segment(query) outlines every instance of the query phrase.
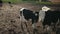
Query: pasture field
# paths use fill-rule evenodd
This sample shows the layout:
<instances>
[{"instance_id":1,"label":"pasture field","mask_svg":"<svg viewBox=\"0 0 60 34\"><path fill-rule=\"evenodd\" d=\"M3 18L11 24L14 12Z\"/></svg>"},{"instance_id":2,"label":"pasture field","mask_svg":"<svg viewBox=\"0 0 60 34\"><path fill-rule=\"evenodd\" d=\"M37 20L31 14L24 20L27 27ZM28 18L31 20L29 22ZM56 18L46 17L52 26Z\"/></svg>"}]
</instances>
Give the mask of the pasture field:
<instances>
[{"instance_id":1,"label":"pasture field","mask_svg":"<svg viewBox=\"0 0 60 34\"><path fill-rule=\"evenodd\" d=\"M36 25L36 29L38 30L33 30L32 26L30 25L32 25L30 21L26 22L28 23L24 22L21 22L20 19L20 12L19 11L22 7L27 8L34 11L38 11L42 8L41 7L40 5L32 5L35 4L52 4L49 2L45 2L33 1L28 1L16 0L2 0L3 2L2 8L1 6L0 9L0 34L34 34L33 31L35 31L35 34L43 34L47 32L46 29L44 32L43 30L42 26L43 27L41 22L38 22ZM57 33L52 31L50 32L47 33L55 34ZM11 5L7 3L9 2L13 3ZM27 28L26 26L27 23ZM12 7L11 8L11 6L12 6ZM52 8L52 7L51 6L51 8ZM59 8L60 8L60 7L59 6Z\"/></svg>"},{"instance_id":2,"label":"pasture field","mask_svg":"<svg viewBox=\"0 0 60 34\"><path fill-rule=\"evenodd\" d=\"M33 34L33 31L36 33L34 34L43 34L47 32L45 31L43 31L42 24L41 22L38 22L36 25L37 32L36 30L33 30L32 26L31 22L30 21L26 22L21 22L20 19L20 14L19 9L23 7L27 8L34 11L39 10L40 10L40 6L29 4L12 4L11 3L12 7L8 4L5 3L4 2L2 7L0 7L0 34L28 34L26 33L31 34ZM51 33L55 34L56 33L51 31ZM27 23L27 28L26 26Z\"/></svg>"}]
</instances>

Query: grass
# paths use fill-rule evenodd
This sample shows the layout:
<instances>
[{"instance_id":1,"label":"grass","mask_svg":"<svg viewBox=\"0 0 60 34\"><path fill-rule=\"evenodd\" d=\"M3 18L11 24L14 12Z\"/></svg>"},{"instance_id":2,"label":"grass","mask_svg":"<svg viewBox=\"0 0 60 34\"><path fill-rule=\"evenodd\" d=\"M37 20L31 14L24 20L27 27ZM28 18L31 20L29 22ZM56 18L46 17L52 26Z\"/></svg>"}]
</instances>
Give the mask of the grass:
<instances>
[{"instance_id":1,"label":"grass","mask_svg":"<svg viewBox=\"0 0 60 34\"><path fill-rule=\"evenodd\" d=\"M18 3L23 1L21 0L1 0L5 3L9 2L14 3Z\"/></svg>"},{"instance_id":2,"label":"grass","mask_svg":"<svg viewBox=\"0 0 60 34\"><path fill-rule=\"evenodd\" d=\"M35 2L38 4L52 4L54 3L48 2Z\"/></svg>"},{"instance_id":3,"label":"grass","mask_svg":"<svg viewBox=\"0 0 60 34\"><path fill-rule=\"evenodd\" d=\"M27 3L38 4L53 4L50 2L45 2L33 1L28 1L16 0L1 0L5 3L9 2L14 3Z\"/></svg>"}]
</instances>

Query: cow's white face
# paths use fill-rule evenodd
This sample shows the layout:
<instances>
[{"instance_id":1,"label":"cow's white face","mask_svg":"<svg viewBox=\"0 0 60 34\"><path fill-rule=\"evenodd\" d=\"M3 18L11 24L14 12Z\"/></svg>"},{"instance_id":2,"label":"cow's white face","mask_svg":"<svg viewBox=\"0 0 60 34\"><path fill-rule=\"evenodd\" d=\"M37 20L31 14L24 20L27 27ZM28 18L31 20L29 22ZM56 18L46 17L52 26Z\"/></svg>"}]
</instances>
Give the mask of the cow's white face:
<instances>
[{"instance_id":1,"label":"cow's white face","mask_svg":"<svg viewBox=\"0 0 60 34\"><path fill-rule=\"evenodd\" d=\"M43 8L42 6L42 11L47 11L51 9L45 6Z\"/></svg>"}]
</instances>

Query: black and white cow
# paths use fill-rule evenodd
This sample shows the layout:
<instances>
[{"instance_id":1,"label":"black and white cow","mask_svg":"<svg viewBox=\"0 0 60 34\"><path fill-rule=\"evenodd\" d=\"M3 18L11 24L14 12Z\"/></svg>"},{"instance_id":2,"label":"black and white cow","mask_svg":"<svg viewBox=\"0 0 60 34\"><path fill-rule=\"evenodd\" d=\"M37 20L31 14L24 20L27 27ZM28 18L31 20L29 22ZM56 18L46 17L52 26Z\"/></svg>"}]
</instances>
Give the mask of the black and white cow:
<instances>
[{"instance_id":1,"label":"black and white cow","mask_svg":"<svg viewBox=\"0 0 60 34\"><path fill-rule=\"evenodd\" d=\"M60 22L60 11L57 10L51 11L50 8L49 8L45 6L43 7L42 8L42 9L39 13L39 20L41 20L44 27L45 27L45 25L51 26L53 24L54 27L57 23L59 19Z\"/></svg>"},{"instance_id":2,"label":"black and white cow","mask_svg":"<svg viewBox=\"0 0 60 34\"><path fill-rule=\"evenodd\" d=\"M24 19L28 21L29 20L31 19L32 20L32 24L36 23L38 20L38 12L34 12L25 8L21 8L20 11L20 15L23 16Z\"/></svg>"}]
</instances>

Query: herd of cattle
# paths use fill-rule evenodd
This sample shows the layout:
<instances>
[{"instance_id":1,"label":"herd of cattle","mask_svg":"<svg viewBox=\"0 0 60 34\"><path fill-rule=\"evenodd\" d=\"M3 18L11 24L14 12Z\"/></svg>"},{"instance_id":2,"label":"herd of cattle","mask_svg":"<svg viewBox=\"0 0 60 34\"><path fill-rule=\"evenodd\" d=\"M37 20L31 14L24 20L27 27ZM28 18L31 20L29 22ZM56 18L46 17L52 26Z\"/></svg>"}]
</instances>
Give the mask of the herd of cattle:
<instances>
[{"instance_id":1,"label":"herd of cattle","mask_svg":"<svg viewBox=\"0 0 60 34\"><path fill-rule=\"evenodd\" d=\"M21 8L20 10L20 14L22 18L23 18L27 21L31 19L32 20L32 24L37 23L39 21L41 21L43 26L44 26L45 29L45 25L52 26L50 25L54 25L55 26L58 22L59 20L60 22L60 11L57 10L51 11L51 9L45 6L41 8L43 9L37 12L29 10L25 8Z\"/></svg>"}]
</instances>

